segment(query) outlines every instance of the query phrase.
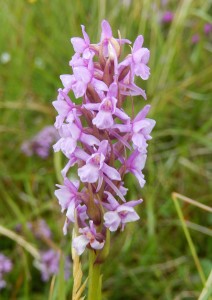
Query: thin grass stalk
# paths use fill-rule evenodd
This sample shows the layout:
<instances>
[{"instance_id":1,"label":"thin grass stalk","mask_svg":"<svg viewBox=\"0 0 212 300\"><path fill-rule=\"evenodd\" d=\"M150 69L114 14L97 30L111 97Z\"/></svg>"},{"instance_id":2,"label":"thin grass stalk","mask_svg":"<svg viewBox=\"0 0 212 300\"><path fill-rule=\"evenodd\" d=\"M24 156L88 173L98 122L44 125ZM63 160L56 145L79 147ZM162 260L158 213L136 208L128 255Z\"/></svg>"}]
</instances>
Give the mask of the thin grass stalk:
<instances>
[{"instance_id":1,"label":"thin grass stalk","mask_svg":"<svg viewBox=\"0 0 212 300\"><path fill-rule=\"evenodd\" d=\"M182 225L183 230L187 240L189 247L195 263L197 269L201 280L203 285L205 285L206 281L206 279L203 271L198 257L191 237L188 229L181 209L179 204L175 193L173 193L172 196L179 218Z\"/></svg>"},{"instance_id":2,"label":"thin grass stalk","mask_svg":"<svg viewBox=\"0 0 212 300\"><path fill-rule=\"evenodd\" d=\"M40 259L40 255L37 249L28 242L26 241L20 236L14 232L0 225L0 234L1 234L9 238L14 241L32 255L35 259L39 260Z\"/></svg>"},{"instance_id":3,"label":"thin grass stalk","mask_svg":"<svg viewBox=\"0 0 212 300\"><path fill-rule=\"evenodd\" d=\"M52 278L50 285L49 294L48 300L53 300L53 296L55 284L56 276L55 274Z\"/></svg>"},{"instance_id":4,"label":"thin grass stalk","mask_svg":"<svg viewBox=\"0 0 212 300\"><path fill-rule=\"evenodd\" d=\"M171 197L174 197L184 201L200 208L206 211L211 212L212 212L212 208L208 206L198 202L192 199L178 193L174 193L172 194L173 196Z\"/></svg>"},{"instance_id":5,"label":"thin grass stalk","mask_svg":"<svg viewBox=\"0 0 212 300\"><path fill-rule=\"evenodd\" d=\"M198 299L199 300L211 300L212 298L212 268L211 271L209 275L206 283Z\"/></svg>"},{"instance_id":6,"label":"thin grass stalk","mask_svg":"<svg viewBox=\"0 0 212 300\"><path fill-rule=\"evenodd\" d=\"M60 264L58 277L59 293L59 299L62 300L66 300L66 289L65 276L64 271L65 263L63 254L60 251Z\"/></svg>"},{"instance_id":7,"label":"thin grass stalk","mask_svg":"<svg viewBox=\"0 0 212 300\"><path fill-rule=\"evenodd\" d=\"M150 197L147 202L147 225L148 233L149 237L153 237L155 234L155 221L154 204L154 197Z\"/></svg>"}]
</instances>

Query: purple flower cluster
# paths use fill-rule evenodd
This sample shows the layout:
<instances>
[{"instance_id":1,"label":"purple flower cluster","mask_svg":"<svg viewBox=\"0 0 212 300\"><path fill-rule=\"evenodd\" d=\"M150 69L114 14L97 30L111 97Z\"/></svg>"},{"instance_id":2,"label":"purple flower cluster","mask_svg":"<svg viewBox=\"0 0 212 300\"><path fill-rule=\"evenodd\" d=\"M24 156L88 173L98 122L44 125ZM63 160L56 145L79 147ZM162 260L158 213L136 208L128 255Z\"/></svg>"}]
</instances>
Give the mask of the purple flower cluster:
<instances>
[{"instance_id":1,"label":"purple flower cluster","mask_svg":"<svg viewBox=\"0 0 212 300\"><path fill-rule=\"evenodd\" d=\"M162 16L162 23L166 23L167 24L172 22L174 17L174 14L170 11L165 11L163 15Z\"/></svg>"},{"instance_id":2,"label":"purple flower cluster","mask_svg":"<svg viewBox=\"0 0 212 300\"><path fill-rule=\"evenodd\" d=\"M123 104L128 101L127 106L131 103L132 96L141 96L146 99L145 91L135 84L135 77L139 76L143 80L148 80L151 71L147 65L150 55L149 49L143 47L144 38L139 34L132 47L130 53L120 62L122 45L132 43L126 39L113 37L111 28L107 20L102 20L102 29L100 42L92 45L83 25L82 28L83 38L75 37L71 39L75 53L69 63L73 71L72 75L66 74L60 76L64 88L58 90L58 99L52 103L58 113L55 124L60 134L60 139L53 147L55 151L62 151L69 161L62 171L64 179L63 185L59 185L55 193L63 212L66 212L66 219L63 230L65 235L69 224L77 222L79 229L79 234L73 241L73 246L79 255L83 253L86 247L94 249L100 249L104 247L107 227L110 231L115 231L119 228L124 229L126 223L138 220L139 217L134 208L141 200L127 202L125 198L128 189L124 186L124 175L131 172L137 179L142 188L145 183L143 171L147 155L147 141L151 139L150 133L155 125L155 121L146 117L151 105L147 105L135 116L130 116L123 110ZM79 180L70 180L68 176L69 169L76 164L78 165L78 174ZM71 100L74 95L76 103ZM79 102L78 98L82 98L82 103ZM131 99L127 100L128 95Z\"/></svg>"},{"instance_id":3,"label":"purple flower cluster","mask_svg":"<svg viewBox=\"0 0 212 300\"><path fill-rule=\"evenodd\" d=\"M10 272L12 268L12 264L11 260L6 257L6 256L1 253L0 254L0 290L4 288L5 286L6 288L6 282L3 278L3 277L5 274Z\"/></svg>"},{"instance_id":4,"label":"purple flower cluster","mask_svg":"<svg viewBox=\"0 0 212 300\"><path fill-rule=\"evenodd\" d=\"M48 249L50 250L44 251L40 253L41 257L40 262L36 261L35 266L40 270L42 279L45 282L49 280L52 275L56 275L59 271L60 256L59 252L52 249ZM64 269L65 275L65 279L68 279L70 275L70 268L71 264L69 259L67 256L65 259L65 271Z\"/></svg>"},{"instance_id":5,"label":"purple flower cluster","mask_svg":"<svg viewBox=\"0 0 212 300\"><path fill-rule=\"evenodd\" d=\"M56 130L53 126L48 126L44 128L38 133L38 134L31 139L27 141L24 142L21 147L22 152L27 156L32 156L34 153L42 158L47 158L49 155L50 150L52 146L59 138L58 132Z\"/></svg>"},{"instance_id":6,"label":"purple flower cluster","mask_svg":"<svg viewBox=\"0 0 212 300\"><path fill-rule=\"evenodd\" d=\"M204 26L204 32L206 36L209 36L212 32L212 23L206 23Z\"/></svg>"},{"instance_id":7,"label":"purple flower cluster","mask_svg":"<svg viewBox=\"0 0 212 300\"><path fill-rule=\"evenodd\" d=\"M40 219L34 222L28 222L26 223L26 227L33 233L35 237L40 239L44 238L47 239L51 239L52 235L52 233L48 225L44 219ZM23 228L21 224L19 223L15 226L15 230L18 232L21 232Z\"/></svg>"}]
</instances>

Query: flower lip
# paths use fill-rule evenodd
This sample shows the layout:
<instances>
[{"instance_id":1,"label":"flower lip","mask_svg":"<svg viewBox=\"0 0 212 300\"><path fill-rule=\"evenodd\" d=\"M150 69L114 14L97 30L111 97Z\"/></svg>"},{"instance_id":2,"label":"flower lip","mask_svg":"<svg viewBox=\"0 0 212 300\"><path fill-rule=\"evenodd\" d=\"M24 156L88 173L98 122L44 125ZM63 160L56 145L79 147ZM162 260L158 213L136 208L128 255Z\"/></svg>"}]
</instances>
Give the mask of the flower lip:
<instances>
[{"instance_id":1,"label":"flower lip","mask_svg":"<svg viewBox=\"0 0 212 300\"><path fill-rule=\"evenodd\" d=\"M122 218L125 218L129 212L126 210L121 211L119 212L119 216Z\"/></svg>"},{"instance_id":2,"label":"flower lip","mask_svg":"<svg viewBox=\"0 0 212 300\"><path fill-rule=\"evenodd\" d=\"M102 101L102 102L100 106L100 110L102 110L106 112L109 112L114 113L115 111L117 100L116 98L112 97L108 97L106 98Z\"/></svg>"},{"instance_id":3,"label":"flower lip","mask_svg":"<svg viewBox=\"0 0 212 300\"><path fill-rule=\"evenodd\" d=\"M89 163L100 168L101 168L105 159L105 156L101 153L96 153L92 155L91 156L87 161L87 163Z\"/></svg>"},{"instance_id":4,"label":"flower lip","mask_svg":"<svg viewBox=\"0 0 212 300\"><path fill-rule=\"evenodd\" d=\"M95 240L95 236L89 231L85 233L86 238L90 241L90 243L94 242Z\"/></svg>"}]
</instances>

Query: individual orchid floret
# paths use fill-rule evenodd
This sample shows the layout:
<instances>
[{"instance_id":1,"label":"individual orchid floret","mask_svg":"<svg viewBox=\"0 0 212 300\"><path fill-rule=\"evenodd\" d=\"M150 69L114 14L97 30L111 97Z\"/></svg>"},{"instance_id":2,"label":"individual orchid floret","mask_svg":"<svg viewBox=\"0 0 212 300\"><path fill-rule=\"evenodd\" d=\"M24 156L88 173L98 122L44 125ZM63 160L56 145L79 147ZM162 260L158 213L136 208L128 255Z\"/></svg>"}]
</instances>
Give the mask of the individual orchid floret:
<instances>
[{"instance_id":1,"label":"individual orchid floret","mask_svg":"<svg viewBox=\"0 0 212 300\"><path fill-rule=\"evenodd\" d=\"M131 135L132 140L134 148L139 150L141 152L146 152L147 145L147 141L151 139L150 133L155 125L155 120L145 118L150 108L150 105L146 105L138 114L130 124L117 124L113 127L119 129L120 132L129 132Z\"/></svg>"},{"instance_id":2,"label":"individual orchid floret","mask_svg":"<svg viewBox=\"0 0 212 300\"><path fill-rule=\"evenodd\" d=\"M148 61L149 61L150 53L148 49L146 48L142 48L142 47L144 40L142 35L139 35L136 39L133 46L132 50L132 54L128 55L128 57L119 65L120 71L123 70L123 67L128 67L129 65L131 72L131 77L132 79L134 75L139 76L144 80L148 79L150 75L150 69L147 65Z\"/></svg>"},{"instance_id":3,"label":"individual orchid floret","mask_svg":"<svg viewBox=\"0 0 212 300\"><path fill-rule=\"evenodd\" d=\"M78 169L78 174L82 182L86 182L93 183L97 181L102 182L103 178L105 175L112 180L121 180L121 178L119 172L114 168L105 163L106 155L108 147L108 141L105 140L100 143L98 150L95 153L88 157L84 166Z\"/></svg>"},{"instance_id":4,"label":"individual orchid floret","mask_svg":"<svg viewBox=\"0 0 212 300\"><path fill-rule=\"evenodd\" d=\"M121 48L120 45L126 43L130 44L131 43L129 40L125 39L115 39L112 34L112 30L110 24L105 20L103 20L101 24L102 29L101 36L101 42L103 49L103 54L106 59L107 57L111 58L110 54L114 55L110 52L113 50L111 49L114 49L117 57L119 57ZM115 57L112 57L113 58Z\"/></svg>"},{"instance_id":5,"label":"individual orchid floret","mask_svg":"<svg viewBox=\"0 0 212 300\"><path fill-rule=\"evenodd\" d=\"M141 188L144 186L146 181L145 182L144 176L142 173L143 168L144 168L147 156L147 155L142 153L137 150L135 150L129 157L126 162L126 173L129 172L133 174L137 179L139 183Z\"/></svg>"},{"instance_id":6,"label":"individual orchid floret","mask_svg":"<svg viewBox=\"0 0 212 300\"><path fill-rule=\"evenodd\" d=\"M84 59L88 59L88 60L94 55L94 51L91 49L90 44L90 39L88 35L85 30L85 26L83 25L81 25L83 36L83 38L76 37L72 38L71 37L71 42L73 46L74 50L77 54L82 54L82 56Z\"/></svg>"},{"instance_id":7,"label":"individual orchid floret","mask_svg":"<svg viewBox=\"0 0 212 300\"><path fill-rule=\"evenodd\" d=\"M130 74L129 74L119 83L120 89L120 93L121 95L130 96L142 96L146 101L146 94L144 90L137 86L136 85L133 80L134 79L130 79Z\"/></svg>"},{"instance_id":8,"label":"individual orchid floret","mask_svg":"<svg viewBox=\"0 0 212 300\"><path fill-rule=\"evenodd\" d=\"M80 202L79 194L78 191L80 183L78 180L76 180L72 181L67 178L64 181L64 185L58 185L56 186L60 188L59 189L55 191L55 195L58 199L59 203L61 207L61 212L64 212L66 209L69 216L69 218L73 223L74 221L74 212L75 208Z\"/></svg>"},{"instance_id":9,"label":"individual orchid floret","mask_svg":"<svg viewBox=\"0 0 212 300\"><path fill-rule=\"evenodd\" d=\"M150 133L155 125L155 121L151 119L147 119L147 117L145 120L141 120L135 121L133 122L132 131L133 129L132 141L134 145L134 147L138 149L141 152L146 152L147 144L147 142L146 141L151 139Z\"/></svg>"},{"instance_id":10,"label":"individual orchid floret","mask_svg":"<svg viewBox=\"0 0 212 300\"><path fill-rule=\"evenodd\" d=\"M71 90L73 90L75 97L78 98L84 96L88 87L89 83L91 85L98 91L98 90L103 91L107 91L108 89L107 85L103 82L95 78L94 77L94 70L92 61L90 60L88 67L82 66L74 67L73 70L73 75L61 75L60 78L64 86L64 92L67 93Z\"/></svg>"},{"instance_id":11,"label":"individual orchid floret","mask_svg":"<svg viewBox=\"0 0 212 300\"><path fill-rule=\"evenodd\" d=\"M142 201L141 199L136 201L130 201L126 203L120 205L117 200L113 197L111 193L107 192L104 193L108 195L107 199L109 203L104 205L108 210L104 215L104 225L112 232L117 230L119 226L121 226L121 230L124 230L125 224L129 222L137 221L139 218L138 214L135 211L133 207L143 202Z\"/></svg>"},{"instance_id":12,"label":"individual orchid floret","mask_svg":"<svg viewBox=\"0 0 212 300\"><path fill-rule=\"evenodd\" d=\"M60 89L58 90L58 95L57 100L52 102L52 103L54 107L57 111L58 112L58 116L56 118L55 126L58 130L60 128L65 120L69 123L72 123L74 120L74 110L76 110L75 105L71 100L68 95L67 95Z\"/></svg>"},{"instance_id":13,"label":"individual orchid floret","mask_svg":"<svg viewBox=\"0 0 212 300\"><path fill-rule=\"evenodd\" d=\"M63 227L63 231L64 235L67 235L68 229L69 224L75 222L75 218L77 215L77 220L80 225L85 227L86 225L86 220L89 218L87 214L87 209L86 205L83 205L79 204L72 210L68 209L66 215L66 219ZM74 218L74 222L73 220Z\"/></svg>"},{"instance_id":14,"label":"individual orchid floret","mask_svg":"<svg viewBox=\"0 0 212 300\"><path fill-rule=\"evenodd\" d=\"M75 249L78 255L81 255L84 251L87 245L88 245L93 249L98 250L103 248L105 242L102 237L101 234L98 234L92 220L89 223L89 227L80 228L78 232L82 234L73 239L73 246Z\"/></svg>"},{"instance_id":15,"label":"individual orchid floret","mask_svg":"<svg viewBox=\"0 0 212 300\"><path fill-rule=\"evenodd\" d=\"M98 112L94 118L93 117L92 123L98 127L100 129L107 129L112 127L114 123L113 115L117 117L123 121L128 121L130 118L125 112L118 108L116 106L118 100L117 99L118 87L116 83L112 83L110 86L106 96L102 101L101 103L93 103L85 104L84 107L92 111L98 111Z\"/></svg>"},{"instance_id":16,"label":"individual orchid floret","mask_svg":"<svg viewBox=\"0 0 212 300\"><path fill-rule=\"evenodd\" d=\"M53 147L55 152L61 151L68 157L74 152L77 146L77 142L79 141L86 144L91 146L95 145L99 145L100 141L95 137L94 136L83 133L83 128L81 127L81 123L78 127L75 123L70 123L72 124L63 124L59 130L60 135L61 137L58 141Z\"/></svg>"},{"instance_id":17,"label":"individual orchid floret","mask_svg":"<svg viewBox=\"0 0 212 300\"><path fill-rule=\"evenodd\" d=\"M67 178L65 178L64 183L64 185L58 185L56 186L60 188L54 192L58 200L61 207L61 212L63 212L67 209L66 216L66 220L63 229L64 234L66 235L67 233L67 228L71 221L73 224L75 221L76 215L77 215L81 223L85 224L85 221L88 217L86 213L86 206L81 204L82 201L81 198L82 193L78 192L79 187L80 183L78 180L72 180L72 181Z\"/></svg>"}]
</instances>

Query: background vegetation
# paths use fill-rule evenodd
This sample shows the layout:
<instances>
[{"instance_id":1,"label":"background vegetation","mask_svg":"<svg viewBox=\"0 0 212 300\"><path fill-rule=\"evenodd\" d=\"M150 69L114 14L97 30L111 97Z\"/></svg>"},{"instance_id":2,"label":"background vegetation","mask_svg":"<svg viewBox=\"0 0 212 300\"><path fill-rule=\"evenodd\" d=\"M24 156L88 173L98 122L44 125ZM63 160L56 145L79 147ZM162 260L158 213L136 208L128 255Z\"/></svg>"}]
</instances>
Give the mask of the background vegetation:
<instances>
[{"instance_id":1,"label":"background vegetation","mask_svg":"<svg viewBox=\"0 0 212 300\"><path fill-rule=\"evenodd\" d=\"M35 156L26 158L21 151L21 144L47 125L52 125L56 114L51 103L56 98L57 89L62 86L58 76L69 72L68 62L73 54L73 50L69 40L73 36L81 36L80 24L84 24L92 40L97 42L99 38L101 21L104 17L110 22L115 36L119 28L122 36L134 40L138 34L144 34L145 46L151 50L151 78L146 82L139 83L147 91L148 101L152 106L151 115L157 122L149 148L148 161L144 172L148 183L141 191L136 183L129 178L129 199L143 198L144 202L140 207L141 220L136 224L129 225L122 234L113 235L110 256L104 266L104 299L118 300L123 299L147 300L158 299L176 300L183 299L198 299L211 270L212 246L211 235L212 215L208 212L178 199L178 203L193 241L193 249L187 242L172 197L173 191L188 197L202 204L210 205L212 188L212 164L210 160L212 147L211 68L212 34L205 35L203 30L205 23L212 23L211 14L211 1L200 0L172 1L119 1L105 0L75 1L43 0L1 1L0 20L1 27L0 36L0 144L0 226L15 232L18 224L22 224L22 232L18 233L37 251L54 247L69 255L71 248L71 234L64 238L62 231L64 219L54 195L55 184L59 174L58 157L54 158L53 153L45 160ZM71 299L72 278L65 286L58 276L43 285L39 272L33 265L34 257L18 241L0 233L0 251L9 257L13 263L13 270L7 277L7 288L0 291L0 299ZM36 238L26 224L44 218L54 234L52 240L41 241ZM171 10L175 17L171 23L165 24L160 21L165 10ZM204 275L202 281L192 256L192 249L196 251L198 261ZM146 103L139 97L136 103L136 110L140 110ZM199 35L199 42L192 44L192 37L195 33ZM3 53L9 53L9 59L4 59ZM65 293L61 294L64 285Z\"/></svg>"}]
</instances>

